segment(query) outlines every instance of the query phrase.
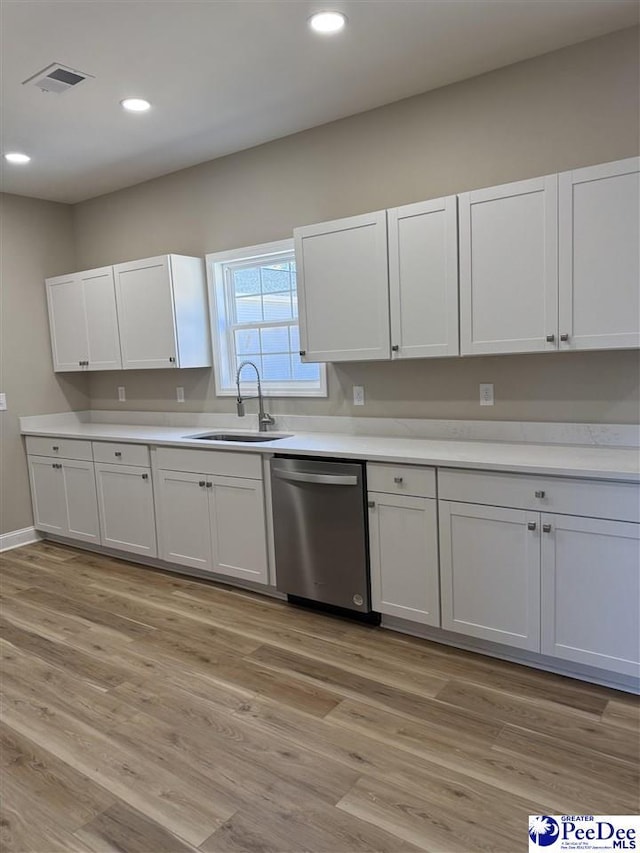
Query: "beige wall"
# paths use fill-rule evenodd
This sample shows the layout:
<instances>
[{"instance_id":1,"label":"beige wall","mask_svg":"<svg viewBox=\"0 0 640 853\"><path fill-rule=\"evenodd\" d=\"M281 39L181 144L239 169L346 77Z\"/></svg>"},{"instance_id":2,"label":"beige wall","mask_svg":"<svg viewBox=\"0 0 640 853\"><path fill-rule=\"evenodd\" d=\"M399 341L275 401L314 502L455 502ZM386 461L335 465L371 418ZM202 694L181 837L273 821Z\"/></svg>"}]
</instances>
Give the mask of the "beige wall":
<instances>
[{"instance_id":1,"label":"beige wall","mask_svg":"<svg viewBox=\"0 0 640 853\"><path fill-rule=\"evenodd\" d=\"M44 277L73 270L75 263L71 210L69 206L4 194L0 196L0 389L7 394L8 410L0 414L0 533L31 526L32 520L26 460L19 432L18 417L25 415L87 408L88 403L88 381L86 376L71 374L53 374L44 285Z\"/></svg>"},{"instance_id":2,"label":"beige wall","mask_svg":"<svg viewBox=\"0 0 640 853\"><path fill-rule=\"evenodd\" d=\"M638 28L602 37L469 80L161 178L74 207L78 260L83 268L170 251L198 254L288 237L295 226L556 171L636 155L639 150ZM329 400L272 401L271 410L366 415L632 422L638 420L639 363L635 351L420 361L412 363L344 365L329 369ZM94 407L113 407L118 383L125 382L129 401L122 407L230 411L233 404L228 398L216 399L210 370L128 375L102 374L91 377L90 392ZM478 407L478 381L493 381L497 398L495 408ZM367 405L354 410L349 400L353 383L366 385ZM174 404L176 384L185 385L186 404Z\"/></svg>"}]
</instances>

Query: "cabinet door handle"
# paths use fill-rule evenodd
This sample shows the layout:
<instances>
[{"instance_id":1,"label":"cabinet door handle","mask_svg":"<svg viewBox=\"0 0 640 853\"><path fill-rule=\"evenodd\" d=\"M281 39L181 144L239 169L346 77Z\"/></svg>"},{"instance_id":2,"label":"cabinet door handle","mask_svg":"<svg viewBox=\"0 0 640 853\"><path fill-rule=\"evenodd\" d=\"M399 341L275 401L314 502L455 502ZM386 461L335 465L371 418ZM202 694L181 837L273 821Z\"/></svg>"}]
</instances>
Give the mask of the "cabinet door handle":
<instances>
[{"instance_id":1,"label":"cabinet door handle","mask_svg":"<svg viewBox=\"0 0 640 853\"><path fill-rule=\"evenodd\" d=\"M197 482L200 488L205 487L205 481L203 480L201 480Z\"/></svg>"},{"instance_id":2,"label":"cabinet door handle","mask_svg":"<svg viewBox=\"0 0 640 853\"><path fill-rule=\"evenodd\" d=\"M560 340L563 342L567 342L569 339L569 335L568 333L564 333L560 335Z\"/></svg>"},{"instance_id":3,"label":"cabinet door handle","mask_svg":"<svg viewBox=\"0 0 640 853\"><path fill-rule=\"evenodd\" d=\"M206 487L208 488L212 488L212 481L207 481L206 483Z\"/></svg>"},{"instance_id":4,"label":"cabinet door handle","mask_svg":"<svg viewBox=\"0 0 640 853\"><path fill-rule=\"evenodd\" d=\"M547 335L546 336L546 341L549 342L554 342L555 340L555 334L549 334Z\"/></svg>"},{"instance_id":5,"label":"cabinet door handle","mask_svg":"<svg viewBox=\"0 0 640 853\"><path fill-rule=\"evenodd\" d=\"M367 505L369 508L374 508L375 506L375 501L369 501L368 500Z\"/></svg>"},{"instance_id":6,"label":"cabinet door handle","mask_svg":"<svg viewBox=\"0 0 640 853\"><path fill-rule=\"evenodd\" d=\"M546 523L542 525L543 532L548 533L552 532L551 531L551 525L550 523Z\"/></svg>"},{"instance_id":7,"label":"cabinet door handle","mask_svg":"<svg viewBox=\"0 0 640 853\"><path fill-rule=\"evenodd\" d=\"M170 363L174 363L176 362L176 358L174 357L169 357L169 361Z\"/></svg>"},{"instance_id":8,"label":"cabinet door handle","mask_svg":"<svg viewBox=\"0 0 640 853\"><path fill-rule=\"evenodd\" d=\"M117 451L115 452L114 453L115 457L120 458L122 455L122 453Z\"/></svg>"},{"instance_id":9,"label":"cabinet door handle","mask_svg":"<svg viewBox=\"0 0 640 853\"><path fill-rule=\"evenodd\" d=\"M146 473L144 473L141 475L143 480L148 480L148 476L150 476Z\"/></svg>"},{"instance_id":10,"label":"cabinet door handle","mask_svg":"<svg viewBox=\"0 0 640 853\"><path fill-rule=\"evenodd\" d=\"M403 483L403 477L401 476L394 476L393 480L395 484L397 484L399 485Z\"/></svg>"},{"instance_id":11,"label":"cabinet door handle","mask_svg":"<svg viewBox=\"0 0 640 853\"><path fill-rule=\"evenodd\" d=\"M299 353L300 356L302 357L306 356L306 350L300 350Z\"/></svg>"},{"instance_id":12,"label":"cabinet door handle","mask_svg":"<svg viewBox=\"0 0 640 853\"><path fill-rule=\"evenodd\" d=\"M537 526L535 522L528 522L527 527L528 530L531 531L535 531Z\"/></svg>"},{"instance_id":13,"label":"cabinet door handle","mask_svg":"<svg viewBox=\"0 0 640 853\"><path fill-rule=\"evenodd\" d=\"M545 496L545 491L543 490L537 490L534 492L534 496L539 499L543 499Z\"/></svg>"},{"instance_id":14,"label":"cabinet door handle","mask_svg":"<svg viewBox=\"0 0 640 853\"><path fill-rule=\"evenodd\" d=\"M394 352L398 352L399 350L399 345L392 345L391 350Z\"/></svg>"}]
</instances>

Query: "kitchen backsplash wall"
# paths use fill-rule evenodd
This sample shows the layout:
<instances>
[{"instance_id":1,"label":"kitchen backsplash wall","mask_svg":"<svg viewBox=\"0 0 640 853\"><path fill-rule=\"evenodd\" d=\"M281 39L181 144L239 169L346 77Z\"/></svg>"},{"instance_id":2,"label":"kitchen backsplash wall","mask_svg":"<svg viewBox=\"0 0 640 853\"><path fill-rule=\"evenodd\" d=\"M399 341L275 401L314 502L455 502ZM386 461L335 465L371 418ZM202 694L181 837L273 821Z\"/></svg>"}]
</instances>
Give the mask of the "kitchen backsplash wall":
<instances>
[{"instance_id":1,"label":"kitchen backsplash wall","mask_svg":"<svg viewBox=\"0 0 640 853\"><path fill-rule=\"evenodd\" d=\"M294 226L331 219L514 180L637 155L639 150L638 28L629 29L534 58L482 76L188 169L74 206L74 216L78 269L170 252L197 255L289 237ZM414 417L612 422L629 423L638 421L640 365L636 350L598 353L570 353L338 365L329 369L329 398L324 400L275 400L268 403L273 412ZM196 411L233 411L232 398L215 398L212 370L93 373L89 388L92 407ZM496 406L478 407L478 382L494 382ZM352 384L364 384L367 405L355 409L350 402ZM116 387L125 384L128 402L117 404ZM185 387L185 404L174 403L177 385Z\"/></svg>"},{"instance_id":2,"label":"kitchen backsplash wall","mask_svg":"<svg viewBox=\"0 0 640 853\"><path fill-rule=\"evenodd\" d=\"M18 418L25 415L83 409L88 406L88 376L80 374L53 374L44 282L45 276L62 274L75 266L70 206L0 193L0 390L7 394L8 409L0 414L0 534L29 527L32 521L27 465L20 434Z\"/></svg>"}]
</instances>

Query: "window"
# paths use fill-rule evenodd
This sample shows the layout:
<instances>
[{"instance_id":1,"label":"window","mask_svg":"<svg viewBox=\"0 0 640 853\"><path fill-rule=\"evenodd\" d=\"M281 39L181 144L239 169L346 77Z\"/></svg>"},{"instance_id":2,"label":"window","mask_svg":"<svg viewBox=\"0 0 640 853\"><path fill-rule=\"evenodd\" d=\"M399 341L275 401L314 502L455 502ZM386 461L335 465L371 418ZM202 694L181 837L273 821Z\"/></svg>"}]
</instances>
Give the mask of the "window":
<instances>
[{"instance_id":1,"label":"window","mask_svg":"<svg viewBox=\"0 0 640 853\"><path fill-rule=\"evenodd\" d=\"M253 361L259 369L264 393L273 396L326 396L326 369L324 364L302 364L300 354L295 259L292 240L208 255L207 264L211 287L216 386L218 396L236 394L236 370L243 361ZM242 376L243 387L255 385L254 371L248 370Z\"/></svg>"}]
</instances>

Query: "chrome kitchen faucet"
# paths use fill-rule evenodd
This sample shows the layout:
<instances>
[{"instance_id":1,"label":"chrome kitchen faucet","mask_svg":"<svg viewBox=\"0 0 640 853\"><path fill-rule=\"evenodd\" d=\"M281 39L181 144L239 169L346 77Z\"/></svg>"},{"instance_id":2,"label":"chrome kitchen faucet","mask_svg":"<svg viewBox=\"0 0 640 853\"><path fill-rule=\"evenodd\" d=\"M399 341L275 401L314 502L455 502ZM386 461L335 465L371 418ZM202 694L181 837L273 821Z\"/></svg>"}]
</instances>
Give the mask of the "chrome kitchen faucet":
<instances>
[{"instance_id":1,"label":"chrome kitchen faucet","mask_svg":"<svg viewBox=\"0 0 640 853\"><path fill-rule=\"evenodd\" d=\"M274 418L269 414L265 412L264 407L260 376L257 366L251 361L243 361L239 366L236 373L237 395L237 413L239 417L244 417L245 413L245 408L244 401L247 399L258 399L259 403L258 420L258 428L260 432L266 432L269 426L274 425ZM243 398L241 394L240 385L241 372L245 366L250 366L254 368L257 378L257 395Z\"/></svg>"}]
</instances>

